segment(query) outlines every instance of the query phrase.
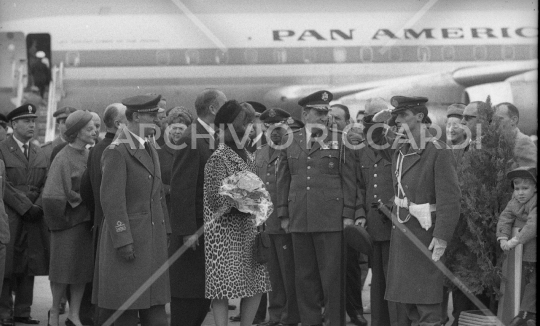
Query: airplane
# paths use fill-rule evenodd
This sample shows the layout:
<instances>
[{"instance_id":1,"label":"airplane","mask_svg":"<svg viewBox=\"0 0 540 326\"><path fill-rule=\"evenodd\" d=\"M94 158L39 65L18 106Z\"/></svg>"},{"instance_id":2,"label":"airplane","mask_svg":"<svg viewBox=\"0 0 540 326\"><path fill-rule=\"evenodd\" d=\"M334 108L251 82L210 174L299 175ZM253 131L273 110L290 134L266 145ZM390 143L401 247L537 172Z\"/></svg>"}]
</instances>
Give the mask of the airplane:
<instances>
[{"instance_id":1,"label":"airplane","mask_svg":"<svg viewBox=\"0 0 540 326\"><path fill-rule=\"evenodd\" d=\"M269 107L280 107L289 111L295 117L301 117L297 99L324 88L333 93L335 102L349 105L353 118L369 97L382 97L388 101L392 95L428 96L431 120L444 126L446 108L450 103L484 100L489 94L493 103L512 102L521 110L520 129L530 135L537 135L538 1L480 0L476 1L398 0L387 1L365 0L324 1L320 0L275 1L147 0L57 0L44 2L37 0L0 0L0 111L6 113L15 107L13 99L23 81L17 79L17 72L31 61L36 51L44 51L51 65L58 68L55 88L60 89L47 107L73 106L101 113L107 105L136 94L159 93L167 99L167 107L182 106L192 109L197 94L206 87L220 88L231 99L259 101Z\"/></svg>"}]
</instances>

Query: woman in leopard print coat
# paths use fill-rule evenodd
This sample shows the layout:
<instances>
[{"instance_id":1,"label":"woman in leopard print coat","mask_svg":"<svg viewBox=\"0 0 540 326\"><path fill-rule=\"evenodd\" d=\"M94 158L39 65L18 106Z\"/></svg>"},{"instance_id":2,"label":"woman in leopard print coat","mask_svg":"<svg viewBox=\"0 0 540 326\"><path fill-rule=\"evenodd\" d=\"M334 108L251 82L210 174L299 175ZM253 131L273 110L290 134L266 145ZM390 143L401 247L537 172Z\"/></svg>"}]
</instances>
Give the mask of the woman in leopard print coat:
<instances>
[{"instance_id":1,"label":"woman in leopard print coat","mask_svg":"<svg viewBox=\"0 0 540 326\"><path fill-rule=\"evenodd\" d=\"M246 299L242 308L241 325L251 325L255 315L262 294L271 290L268 272L265 266L255 261L254 252L256 229L253 216L239 211L235 208L236 204L227 197L218 194L218 190L225 178L237 172L247 170L255 173L254 156L234 141L231 132L235 132L239 139L243 139L248 126L252 124L255 112L249 104L232 100L225 103L216 114L215 123L220 128L222 140L207 162L205 168L204 193L204 216L206 275L206 297L212 299L212 306L216 325L227 325L228 311L228 299L241 297Z\"/></svg>"}]
</instances>

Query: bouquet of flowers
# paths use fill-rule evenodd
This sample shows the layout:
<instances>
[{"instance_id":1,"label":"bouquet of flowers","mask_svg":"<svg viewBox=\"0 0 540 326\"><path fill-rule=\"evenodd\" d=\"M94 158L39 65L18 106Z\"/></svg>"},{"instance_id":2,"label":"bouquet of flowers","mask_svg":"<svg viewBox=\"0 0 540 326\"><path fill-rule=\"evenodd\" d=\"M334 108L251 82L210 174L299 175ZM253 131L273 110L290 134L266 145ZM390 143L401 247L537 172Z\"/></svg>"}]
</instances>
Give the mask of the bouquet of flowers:
<instances>
[{"instance_id":1,"label":"bouquet of flowers","mask_svg":"<svg viewBox=\"0 0 540 326\"><path fill-rule=\"evenodd\" d=\"M242 212L253 214L255 217L255 224L258 226L264 223L273 211L273 206L270 195L264 187L262 180L254 173L247 171L240 171L224 179L218 193L221 195L227 196L233 199L238 205L237 209Z\"/></svg>"}]
</instances>

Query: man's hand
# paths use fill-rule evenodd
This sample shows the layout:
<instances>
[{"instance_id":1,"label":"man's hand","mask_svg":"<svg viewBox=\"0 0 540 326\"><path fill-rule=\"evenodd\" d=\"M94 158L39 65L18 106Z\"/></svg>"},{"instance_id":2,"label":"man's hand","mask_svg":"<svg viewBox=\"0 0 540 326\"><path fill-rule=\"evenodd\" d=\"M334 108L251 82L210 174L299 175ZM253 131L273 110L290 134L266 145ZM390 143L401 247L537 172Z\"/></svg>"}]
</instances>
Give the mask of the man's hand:
<instances>
[{"instance_id":1,"label":"man's hand","mask_svg":"<svg viewBox=\"0 0 540 326\"><path fill-rule=\"evenodd\" d=\"M500 241L500 246L503 251L507 251L511 248L508 247L508 240L504 239L503 239L501 240Z\"/></svg>"},{"instance_id":2,"label":"man's hand","mask_svg":"<svg viewBox=\"0 0 540 326\"><path fill-rule=\"evenodd\" d=\"M373 122L378 123L386 122L388 120L392 117L392 115L391 113L393 109L385 109L387 110L383 110L375 114L372 119Z\"/></svg>"},{"instance_id":3,"label":"man's hand","mask_svg":"<svg viewBox=\"0 0 540 326\"><path fill-rule=\"evenodd\" d=\"M507 244L508 250L515 248L519 243L517 239L514 237L509 240L508 240Z\"/></svg>"},{"instance_id":4,"label":"man's hand","mask_svg":"<svg viewBox=\"0 0 540 326\"><path fill-rule=\"evenodd\" d=\"M428 250L433 250L432 256L432 260L436 262L437 261L441 258L444 253L447 246L447 242L441 239L439 239L435 237L434 236L428 248Z\"/></svg>"},{"instance_id":5,"label":"man's hand","mask_svg":"<svg viewBox=\"0 0 540 326\"><path fill-rule=\"evenodd\" d=\"M193 234L193 235L184 236L183 239L184 244L190 247L194 250L196 250L196 248L199 244L199 242L197 234Z\"/></svg>"},{"instance_id":6,"label":"man's hand","mask_svg":"<svg viewBox=\"0 0 540 326\"><path fill-rule=\"evenodd\" d=\"M357 225L361 225L364 229L367 221L365 217L361 217L357 219L356 220L354 224Z\"/></svg>"},{"instance_id":7,"label":"man's hand","mask_svg":"<svg viewBox=\"0 0 540 326\"><path fill-rule=\"evenodd\" d=\"M350 218L343 218L343 228L347 227L348 226L353 226L354 224L354 220Z\"/></svg>"},{"instance_id":8,"label":"man's hand","mask_svg":"<svg viewBox=\"0 0 540 326\"><path fill-rule=\"evenodd\" d=\"M289 218L281 218L281 228L287 233L289 233Z\"/></svg>"},{"instance_id":9,"label":"man's hand","mask_svg":"<svg viewBox=\"0 0 540 326\"><path fill-rule=\"evenodd\" d=\"M117 251L119 255L127 261L131 261L135 259L135 256L133 244L127 244L127 245L117 248Z\"/></svg>"},{"instance_id":10,"label":"man's hand","mask_svg":"<svg viewBox=\"0 0 540 326\"><path fill-rule=\"evenodd\" d=\"M30 222L35 222L40 220L43 216L43 211L41 207L37 205L32 205L29 210L25 213L22 215L23 220Z\"/></svg>"}]
</instances>

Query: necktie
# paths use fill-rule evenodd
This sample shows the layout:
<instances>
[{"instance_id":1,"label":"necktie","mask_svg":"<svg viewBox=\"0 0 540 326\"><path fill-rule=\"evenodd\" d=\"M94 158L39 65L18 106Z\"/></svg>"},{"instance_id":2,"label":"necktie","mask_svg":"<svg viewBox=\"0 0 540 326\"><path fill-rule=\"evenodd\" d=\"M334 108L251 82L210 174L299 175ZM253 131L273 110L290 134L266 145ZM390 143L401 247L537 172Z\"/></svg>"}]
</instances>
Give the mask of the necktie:
<instances>
[{"instance_id":1,"label":"necktie","mask_svg":"<svg viewBox=\"0 0 540 326\"><path fill-rule=\"evenodd\" d=\"M152 153L149 142L145 142L144 145L145 149L149 155L151 159L153 157L152 154Z\"/></svg>"},{"instance_id":2,"label":"necktie","mask_svg":"<svg viewBox=\"0 0 540 326\"><path fill-rule=\"evenodd\" d=\"M29 155L28 150L28 146L27 144L23 144L23 153L26 159L28 160L29 158L28 153Z\"/></svg>"}]
</instances>

